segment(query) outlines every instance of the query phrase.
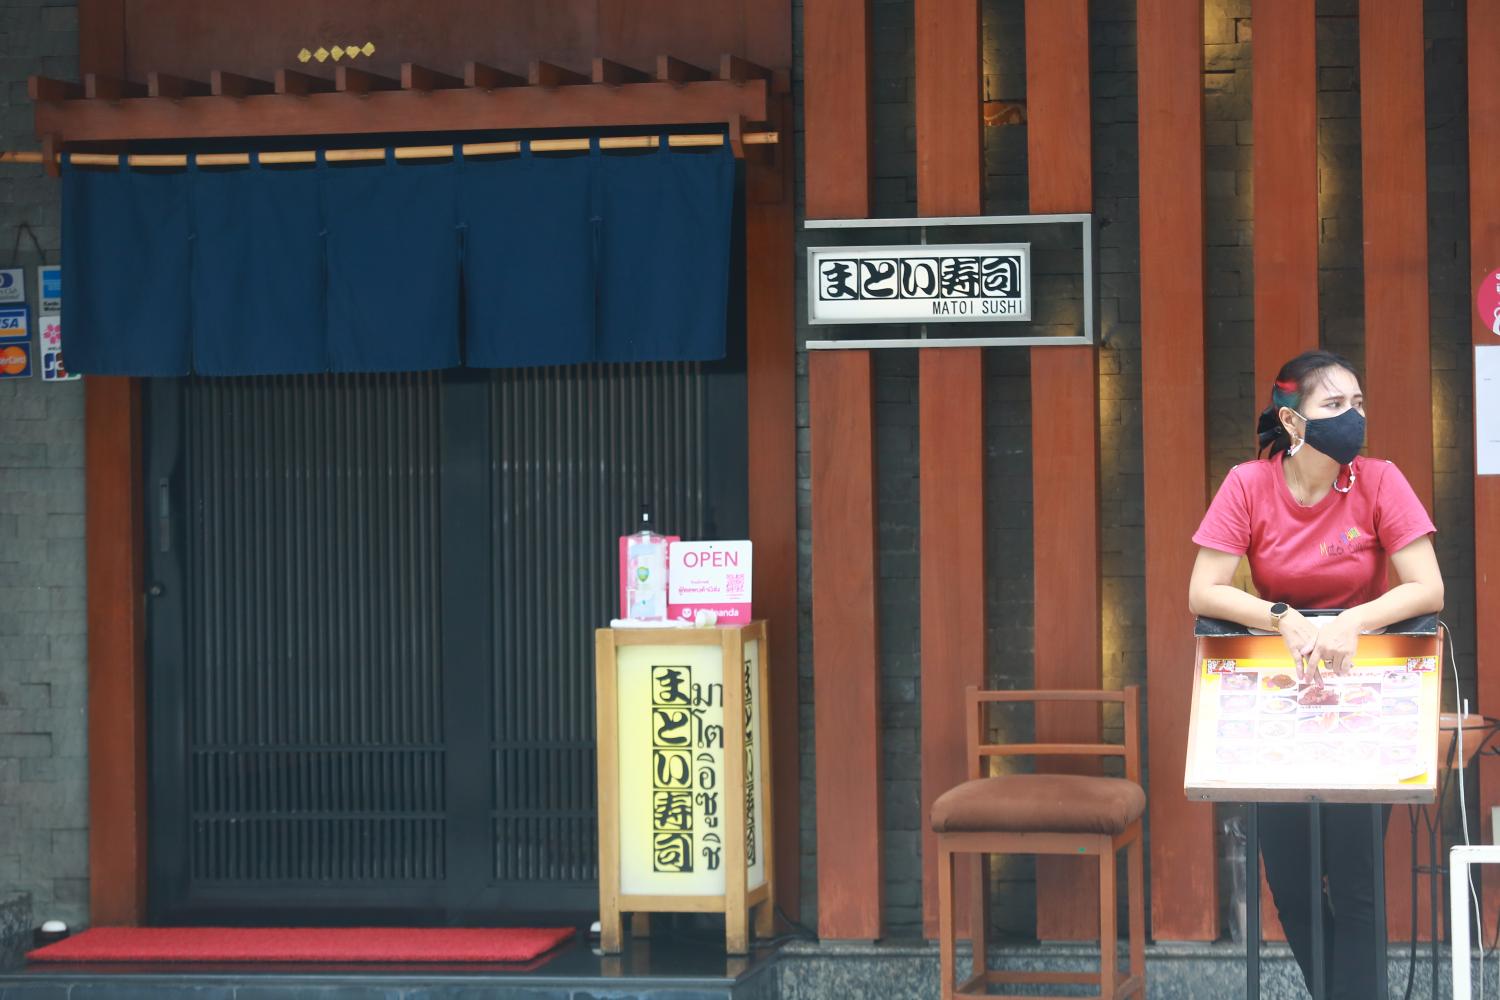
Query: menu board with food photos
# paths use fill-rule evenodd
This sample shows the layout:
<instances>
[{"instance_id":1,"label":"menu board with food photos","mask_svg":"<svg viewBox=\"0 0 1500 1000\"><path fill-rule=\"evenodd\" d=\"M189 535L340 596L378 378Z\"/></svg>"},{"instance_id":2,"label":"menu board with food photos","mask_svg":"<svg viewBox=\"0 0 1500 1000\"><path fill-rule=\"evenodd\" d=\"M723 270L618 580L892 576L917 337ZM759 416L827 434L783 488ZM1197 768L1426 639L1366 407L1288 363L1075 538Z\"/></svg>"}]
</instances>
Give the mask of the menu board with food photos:
<instances>
[{"instance_id":1,"label":"menu board with food photos","mask_svg":"<svg viewBox=\"0 0 1500 1000\"><path fill-rule=\"evenodd\" d=\"M1239 801L1431 802L1437 773L1437 734L1441 676L1435 656L1402 658L1356 658L1353 668L1341 677L1323 669L1320 684L1300 682L1291 658L1201 658L1195 676L1185 787L1191 799Z\"/></svg>"}]
</instances>

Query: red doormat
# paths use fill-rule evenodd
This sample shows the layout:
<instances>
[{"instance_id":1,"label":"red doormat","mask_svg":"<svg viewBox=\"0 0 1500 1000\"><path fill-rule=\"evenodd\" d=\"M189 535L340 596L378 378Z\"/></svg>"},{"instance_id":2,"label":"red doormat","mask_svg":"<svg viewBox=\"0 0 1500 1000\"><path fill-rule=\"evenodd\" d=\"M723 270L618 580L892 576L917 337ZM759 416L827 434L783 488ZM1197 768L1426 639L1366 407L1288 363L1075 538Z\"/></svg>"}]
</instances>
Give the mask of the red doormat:
<instances>
[{"instance_id":1,"label":"red doormat","mask_svg":"<svg viewBox=\"0 0 1500 1000\"><path fill-rule=\"evenodd\" d=\"M172 928L97 927L28 953L29 960L47 962L167 962L512 963L529 961L553 949L574 936L571 928L438 929L434 928Z\"/></svg>"}]
</instances>

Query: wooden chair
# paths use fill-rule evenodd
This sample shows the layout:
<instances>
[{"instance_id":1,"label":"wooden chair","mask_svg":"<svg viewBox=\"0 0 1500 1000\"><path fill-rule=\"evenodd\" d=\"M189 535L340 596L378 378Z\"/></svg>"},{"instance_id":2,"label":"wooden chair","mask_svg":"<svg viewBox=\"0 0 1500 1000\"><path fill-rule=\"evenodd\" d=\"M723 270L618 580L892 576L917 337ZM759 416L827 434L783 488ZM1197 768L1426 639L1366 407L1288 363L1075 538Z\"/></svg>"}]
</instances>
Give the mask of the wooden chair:
<instances>
[{"instance_id":1,"label":"wooden chair","mask_svg":"<svg viewBox=\"0 0 1500 1000\"><path fill-rule=\"evenodd\" d=\"M1140 786L1138 689L1132 686L1120 691L983 691L971 686L965 691L969 780L938 797L932 808L931 823L937 836L940 922L940 979L942 1000L960 997L1010 997L986 992L990 986L1009 984L1097 984L1102 1000L1145 996L1142 830L1145 796ZM999 971L987 969L989 854L1095 855L1099 870L1100 973ZM988 744L984 742L986 704L997 703L1067 702L1121 703L1124 711L1124 744ZM1010 774L987 778L987 758L1013 756L1123 756L1125 778L1067 774ZM956 915L953 889L957 856L978 855L971 922L975 974L956 987ZM1118 968L1116 913L1116 854L1128 848L1129 970L1123 976Z\"/></svg>"}]
</instances>

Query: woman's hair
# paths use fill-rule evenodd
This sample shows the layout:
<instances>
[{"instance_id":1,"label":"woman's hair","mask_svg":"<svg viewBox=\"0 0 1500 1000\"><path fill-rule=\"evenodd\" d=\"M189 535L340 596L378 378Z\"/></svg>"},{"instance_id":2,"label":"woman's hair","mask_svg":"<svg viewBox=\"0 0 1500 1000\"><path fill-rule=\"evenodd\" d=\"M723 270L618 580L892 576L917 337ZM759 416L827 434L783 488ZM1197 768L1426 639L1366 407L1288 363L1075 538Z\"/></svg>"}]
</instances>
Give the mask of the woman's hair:
<instances>
[{"instance_id":1,"label":"woman's hair","mask_svg":"<svg viewBox=\"0 0 1500 1000\"><path fill-rule=\"evenodd\" d=\"M1270 404L1261 412L1257 426L1259 452L1269 447L1268 458L1290 448L1290 438L1278 415L1282 406L1297 410L1318 376L1332 368L1341 368L1358 378L1358 373L1347 359L1328 351L1314 350L1302 353L1282 366L1271 389Z\"/></svg>"}]
</instances>

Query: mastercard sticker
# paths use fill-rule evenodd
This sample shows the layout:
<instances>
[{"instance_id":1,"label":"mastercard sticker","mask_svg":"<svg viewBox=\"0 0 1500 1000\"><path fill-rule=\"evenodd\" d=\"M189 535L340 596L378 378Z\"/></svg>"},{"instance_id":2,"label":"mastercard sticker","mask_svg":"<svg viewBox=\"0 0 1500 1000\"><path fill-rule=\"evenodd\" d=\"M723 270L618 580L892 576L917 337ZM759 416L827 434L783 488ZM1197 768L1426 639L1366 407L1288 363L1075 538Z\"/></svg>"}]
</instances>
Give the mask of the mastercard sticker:
<instances>
[{"instance_id":1,"label":"mastercard sticker","mask_svg":"<svg viewBox=\"0 0 1500 1000\"><path fill-rule=\"evenodd\" d=\"M29 344L11 344L0 347L0 378L26 378L31 376L31 361Z\"/></svg>"}]
</instances>

